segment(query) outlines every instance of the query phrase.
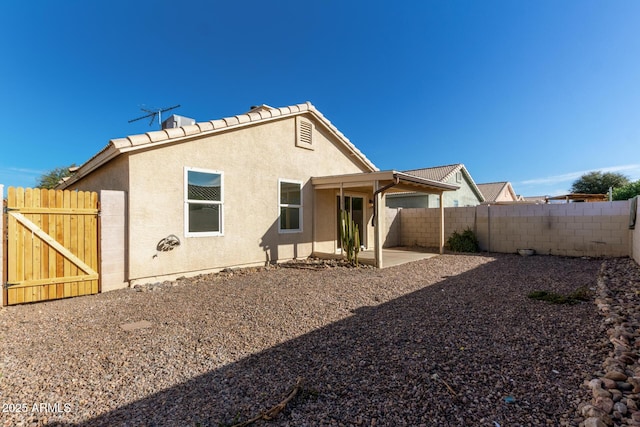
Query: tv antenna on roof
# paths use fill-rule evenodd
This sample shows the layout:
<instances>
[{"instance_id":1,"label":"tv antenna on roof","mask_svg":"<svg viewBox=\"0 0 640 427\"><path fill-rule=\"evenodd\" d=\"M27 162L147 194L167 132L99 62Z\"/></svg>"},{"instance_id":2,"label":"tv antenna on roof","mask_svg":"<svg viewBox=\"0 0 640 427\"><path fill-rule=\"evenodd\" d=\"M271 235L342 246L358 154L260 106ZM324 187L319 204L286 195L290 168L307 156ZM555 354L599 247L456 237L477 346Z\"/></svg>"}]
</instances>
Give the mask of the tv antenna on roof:
<instances>
[{"instance_id":1,"label":"tv antenna on roof","mask_svg":"<svg viewBox=\"0 0 640 427\"><path fill-rule=\"evenodd\" d=\"M128 123L130 123L150 117L149 127L153 122L156 117L158 118L158 125L161 126L162 122L162 113L181 107L179 104L174 106L166 108L157 108L153 109L141 108L141 110L146 112L149 114L133 119L129 120Z\"/></svg>"}]
</instances>

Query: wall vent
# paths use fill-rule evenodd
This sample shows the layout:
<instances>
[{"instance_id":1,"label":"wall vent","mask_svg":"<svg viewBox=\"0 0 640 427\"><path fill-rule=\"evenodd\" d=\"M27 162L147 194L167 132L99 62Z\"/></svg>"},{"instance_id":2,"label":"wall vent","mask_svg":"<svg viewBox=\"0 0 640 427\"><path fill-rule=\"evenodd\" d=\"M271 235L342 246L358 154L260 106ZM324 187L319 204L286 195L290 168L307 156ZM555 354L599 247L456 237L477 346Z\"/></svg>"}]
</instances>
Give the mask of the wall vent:
<instances>
[{"instance_id":1,"label":"wall vent","mask_svg":"<svg viewBox=\"0 0 640 427\"><path fill-rule=\"evenodd\" d=\"M303 148L309 149L313 150L313 139L314 127L312 122L306 119L297 116L296 125L296 146Z\"/></svg>"}]
</instances>

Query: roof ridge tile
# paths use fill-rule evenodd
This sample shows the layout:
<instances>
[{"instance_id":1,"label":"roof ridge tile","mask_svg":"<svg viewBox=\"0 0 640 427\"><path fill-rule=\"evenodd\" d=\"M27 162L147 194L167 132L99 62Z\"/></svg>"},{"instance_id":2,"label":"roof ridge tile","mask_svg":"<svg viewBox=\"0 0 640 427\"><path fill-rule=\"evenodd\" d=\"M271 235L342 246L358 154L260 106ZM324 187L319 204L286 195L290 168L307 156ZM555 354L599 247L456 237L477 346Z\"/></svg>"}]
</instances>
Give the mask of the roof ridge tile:
<instances>
[{"instance_id":1,"label":"roof ridge tile","mask_svg":"<svg viewBox=\"0 0 640 427\"><path fill-rule=\"evenodd\" d=\"M237 116L227 117L222 119L226 124L228 126L236 125L240 122L239 121Z\"/></svg>"},{"instance_id":2,"label":"roof ridge tile","mask_svg":"<svg viewBox=\"0 0 640 427\"><path fill-rule=\"evenodd\" d=\"M242 114L240 115L236 115L235 118L237 118L239 124L247 123L251 121L251 117L247 114Z\"/></svg>"},{"instance_id":3,"label":"roof ridge tile","mask_svg":"<svg viewBox=\"0 0 640 427\"><path fill-rule=\"evenodd\" d=\"M213 125L211 121L206 121L208 122L203 122L195 123L197 124L195 125L199 127L201 132L205 132L208 131L213 130Z\"/></svg>"},{"instance_id":4,"label":"roof ridge tile","mask_svg":"<svg viewBox=\"0 0 640 427\"><path fill-rule=\"evenodd\" d=\"M184 128L180 127L176 128L168 128L164 131L168 133L169 139L181 137L186 135Z\"/></svg>"},{"instance_id":5,"label":"roof ridge tile","mask_svg":"<svg viewBox=\"0 0 640 427\"><path fill-rule=\"evenodd\" d=\"M156 142L164 140L168 138L168 134L163 130L158 130L160 131L155 131L147 132L146 134L151 142Z\"/></svg>"},{"instance_id":6,"label":"roof ridge tile","mask_svg":"<svg viewBox=\"0 0 640 427\"><path fill-rule=\"evenodd\" d=\"M130 141L131 146L142 145L150 142L149 136L146 134L139 134L135 135L131 135L126 138Z\"/></svg>"}]
</instances>

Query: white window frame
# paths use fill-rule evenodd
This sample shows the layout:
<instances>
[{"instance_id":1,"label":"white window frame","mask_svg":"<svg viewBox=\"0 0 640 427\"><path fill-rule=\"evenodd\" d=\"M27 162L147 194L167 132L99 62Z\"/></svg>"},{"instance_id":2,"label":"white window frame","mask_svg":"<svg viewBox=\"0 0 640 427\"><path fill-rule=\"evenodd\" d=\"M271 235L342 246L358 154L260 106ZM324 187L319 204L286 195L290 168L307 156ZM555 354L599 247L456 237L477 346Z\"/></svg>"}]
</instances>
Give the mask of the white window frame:
<instances>
[{"instance_id":1,"label":"white window frame","mask_svg":"<svg viewBox=\"0 0 640 427\"><path fill-rule=\"evenodd\" d=\"M277 196L278 206L278 220L277 218L278 226L278 232L282 234L293 233L299 233L303 232L303 205L304 207L303 198L303 182L298 180L286 179L279 178L278 181L278 192ZM281 208L284 207L299 208L299 229L281 229ZM281 204L281 187L282 183L296 184L300 186L300 204Z\"/></svg>"},{"instance_id":2,"label":"white window frame","mask_svg":"<svg viewBox=\"0 0 640 427\"><path fill-rule=\"evenodd\" d=\"M184 233L185 237L199 237L224 236L224 174L222 171L199 168L191 167L184 167ZM196 172L220 175L220 201L198 200L188 200L188 172ZM189 231L189 204L215 204L220 206L219 231L195 232Z\"/></svg>"}]
</instances>

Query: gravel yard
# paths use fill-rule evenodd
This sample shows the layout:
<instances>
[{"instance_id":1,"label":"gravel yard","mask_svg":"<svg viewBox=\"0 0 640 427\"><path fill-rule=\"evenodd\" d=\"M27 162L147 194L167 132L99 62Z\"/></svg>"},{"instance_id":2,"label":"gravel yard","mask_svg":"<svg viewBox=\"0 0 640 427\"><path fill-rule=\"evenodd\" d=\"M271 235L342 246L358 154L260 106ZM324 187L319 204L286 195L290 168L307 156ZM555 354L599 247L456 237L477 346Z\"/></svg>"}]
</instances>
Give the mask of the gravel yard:
<instances>
[{"instance_id":1,"label":"gravel yard","mask_svg":"<svg viewBox=\"0 0 640 427\"><path fill-rule=\"evenodd\" d=\"M593 302L570 305L556 305L527 298L529 291L544 290L567 294L583 286L594 288L602 260L543 256L521 257L516 255L486 254L482 255L446 255L383 270L341 267L245 269L85 297L0 309L0 401L3 405L2 425L159 426L233 426L281 402L302 377L302 388L271 421L256 421L257 426L536 426L579 425L578 405L592 397L584 384L600 369L607 352L601 315Z\"/></svg>"}]
</instances>

